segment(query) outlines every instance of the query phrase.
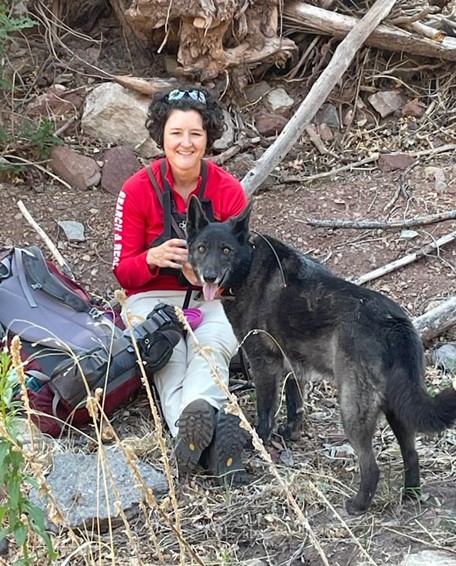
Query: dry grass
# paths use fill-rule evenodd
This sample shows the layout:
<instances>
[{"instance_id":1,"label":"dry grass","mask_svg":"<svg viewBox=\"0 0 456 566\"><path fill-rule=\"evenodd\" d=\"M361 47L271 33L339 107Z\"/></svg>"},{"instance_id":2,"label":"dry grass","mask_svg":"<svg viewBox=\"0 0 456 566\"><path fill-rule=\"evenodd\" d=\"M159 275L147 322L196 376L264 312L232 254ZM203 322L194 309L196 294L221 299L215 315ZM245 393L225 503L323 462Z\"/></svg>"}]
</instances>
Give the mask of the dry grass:
<instances>
[{"instance_id":1,"label":"dry grass","mask_svg":"<svg viewBox=\"0 0 456 566\"><path fill-rule=\"evenodd\" d=\"M350 564L397 564L408 549L432 547L453 551L456 540L456 523L453 512L456 493L454 486L456 431L449 431L436 438L418 438L423 478L423 495L421 505L401 502L402 464L397 443L386 423L381 422L374 442L381 471L381 482L370 512L361 517L349 517L344 510L344 500L357 489L358 473L356 460L346 443L338 412L335 389L325 384L317 384L308 395L305 436L288 448L277 435L266 450L254 439L256 447L247 454L247 467L251 481L249 485L233 488L218 487L209 477L198 475L188 480L178 480L171 441L159 422L151 422L151 398L148 394L141 403L121 409L102 427L95 424L88 449L91 453L97 447L102 473L99 491L113 492L120 501L104 455L105 444L115 444L124 452L143 493L143 501L134 520L128 520L117 506L119 521L113 522L107 532L95 529L81 533L68 528L64 514L56 508L51 513L60 531L53 539L63 565L79 566L112 565L120 566L165 564L247 565L253 557L262 560L258 564L284 566L303 563L342 566ZM166 474L171 488L168 497L158 502L146 487L136 466L136 456L148 461ZM240 395L231 397L230 411L248 414L246 429L253 418L254 390L246 383ZM432 369L428 376L428 386L438 388L451 385L438 371ZM75 436L52 445L52 450L73 450ZM33 464L41 452L31 449L27 456L33 471L44 469ZM210 352L201 350L200 354L210 358Z\"/></svg>"}]
</instances>

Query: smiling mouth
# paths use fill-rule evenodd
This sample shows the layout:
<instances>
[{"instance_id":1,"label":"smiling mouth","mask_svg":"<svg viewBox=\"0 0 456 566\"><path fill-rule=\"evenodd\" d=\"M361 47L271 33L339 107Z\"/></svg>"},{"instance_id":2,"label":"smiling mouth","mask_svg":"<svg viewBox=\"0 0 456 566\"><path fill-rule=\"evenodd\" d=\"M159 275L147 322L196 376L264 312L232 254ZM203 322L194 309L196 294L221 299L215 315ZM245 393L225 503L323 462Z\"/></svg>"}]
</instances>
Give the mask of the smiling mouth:
<instances>
[{"instance_id":1,"label":"smiling mouth","mask_svg":"<svg viewBox=\"0 0 456 566\"><path fill-rule=\"evenodd\" d=\"M223 289L223 282L227 277L228 273L228 269L221 277L217 278L217 282L203 282L203 296L206 301L211 301L219 297Z\"/></svg>"}]
</instances>

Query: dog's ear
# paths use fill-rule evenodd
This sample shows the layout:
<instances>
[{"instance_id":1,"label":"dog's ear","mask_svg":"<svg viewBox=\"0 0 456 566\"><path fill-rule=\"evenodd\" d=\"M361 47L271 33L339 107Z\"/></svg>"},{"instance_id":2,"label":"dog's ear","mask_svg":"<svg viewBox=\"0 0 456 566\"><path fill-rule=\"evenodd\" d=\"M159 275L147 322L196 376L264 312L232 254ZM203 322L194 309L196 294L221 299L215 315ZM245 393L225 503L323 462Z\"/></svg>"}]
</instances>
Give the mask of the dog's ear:
<instances>
[{"instance_id":1,"label":"dog's ear","mask_svg":"<svg viewBox=\"0 0 456 566\"><path fill-rule=\"evenodd\" d=\"M209 221L204 212L200 202L196 195L191 195L187 211L186 229L187 238L190 242L197 233L209 224Z\"/></svg>"},{"instance_id":2,"label":"dog's ear","mask_svg":"<svg viewBox=\"0 0 456 566\"><path fill-rule=\"evenodd\" d=\"M250 202L242 212L237 216L229 220L233 228L233 230L237 238L242 242L247 242L250 236L249 225L250 218L252 210L252 203Z\"/></svg>"}]
</instances>

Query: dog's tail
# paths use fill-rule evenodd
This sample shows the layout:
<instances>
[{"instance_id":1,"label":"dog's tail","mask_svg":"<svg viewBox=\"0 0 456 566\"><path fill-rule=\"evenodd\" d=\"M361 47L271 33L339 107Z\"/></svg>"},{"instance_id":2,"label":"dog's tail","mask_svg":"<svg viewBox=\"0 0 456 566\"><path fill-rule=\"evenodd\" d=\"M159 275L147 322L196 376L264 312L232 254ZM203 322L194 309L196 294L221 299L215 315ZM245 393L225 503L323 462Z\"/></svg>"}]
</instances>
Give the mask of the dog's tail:
<instances>
[{"instance_id":1,"label":"dog's tail","mask_svg":"<svg viewBox=\"0 0 456 566\"><path fill-rule=\"evenodd\" d=\"M404 371L397 369L389 382L390 386L388 393L388 403L398 419L406 423L412 423L418 432L439 432L451 427L456 421L456 391L453 387L445 389L433 396L428 393L422 383L415 379L411 380L409 375L404 375Z\"/></svg>"}]
</instances>

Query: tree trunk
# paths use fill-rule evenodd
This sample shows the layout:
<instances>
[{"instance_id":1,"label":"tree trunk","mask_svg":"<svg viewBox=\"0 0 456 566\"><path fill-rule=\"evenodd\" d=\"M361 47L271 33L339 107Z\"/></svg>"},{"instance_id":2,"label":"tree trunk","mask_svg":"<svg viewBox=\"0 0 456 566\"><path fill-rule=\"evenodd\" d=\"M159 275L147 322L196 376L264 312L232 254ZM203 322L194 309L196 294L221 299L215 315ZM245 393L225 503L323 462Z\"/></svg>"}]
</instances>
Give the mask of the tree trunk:
<instances>
[{"instance_id":1,"label":"tree trunk","mask_svg":"<svg viewBox=\"0 0 456 566\"><path fill-rule=\"evenodd\" d=\"M420 25L436 34L433 40L419 33L416 33L390 25L380 25L366 41L366 45L384 50L409 53L452 61L456 61L456 38L448 37L434 29L420 23ZM297 24L304 30L313 33L332 36L338 39L343 39L359 20L357 18L322 9L298 0L294 0L284 3L284 22L295 29ZM410 24L411 30L414 24Z\"/></svg>"},{"instance_id":2,"label":"tree trunk","mask_svg":"<svg viewBox=\"0 0 456 566\"><path fill-rule=\"evenodd\" d=\"M177 59L180 66L180 73L201 80L212 79L222 74L231 67L245 68L246 77L249 69L265 62L282 65L296 48L294 42L289 39L279 37L279 8L280 0L257 0L253 3L240 0L144 0L137 0L125 13L126 18L135 34L147 48L159 48L168 43L177 45Z\"/></svg>"}]
</instances>

